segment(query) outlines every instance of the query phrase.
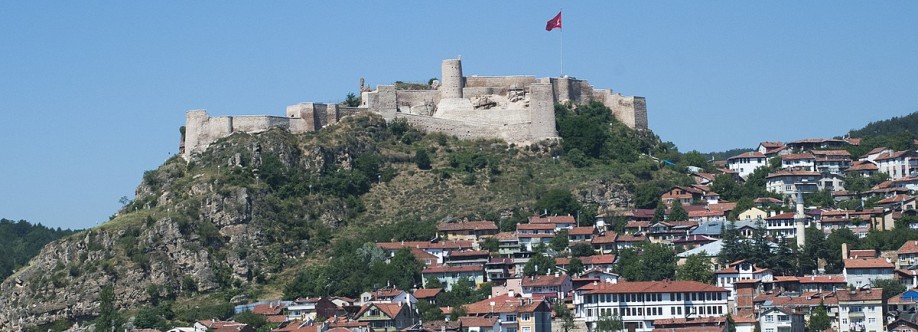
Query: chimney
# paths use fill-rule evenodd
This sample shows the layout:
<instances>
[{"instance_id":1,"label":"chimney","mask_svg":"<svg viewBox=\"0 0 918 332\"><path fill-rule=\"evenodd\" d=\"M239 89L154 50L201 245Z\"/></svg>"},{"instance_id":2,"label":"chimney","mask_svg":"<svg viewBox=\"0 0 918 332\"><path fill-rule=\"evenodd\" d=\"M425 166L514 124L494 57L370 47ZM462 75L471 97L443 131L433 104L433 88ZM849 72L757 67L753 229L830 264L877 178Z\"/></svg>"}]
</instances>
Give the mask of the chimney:
<instances>
[{"instance_id":1,"label":"chimney","mask_svg":"<svg viewBox=\"0 0 918 332\"><path fill-rule=\"evenodd\" d=\"M849 254L848 250L848 246L847 243L842 243L841 250L842 258L843 260L848 258L848 254Z\"/></svg>"},{"instance_id":2,"label":"chimney","mask_svg":"<svg viewBox=\"0 0 918 332\"><path fill-rule=\"evenodd\" d=\"M510 297L515 297L515 291L511 289L509 291L508 289L507 295Z\"/></svg>"}]
</instances>

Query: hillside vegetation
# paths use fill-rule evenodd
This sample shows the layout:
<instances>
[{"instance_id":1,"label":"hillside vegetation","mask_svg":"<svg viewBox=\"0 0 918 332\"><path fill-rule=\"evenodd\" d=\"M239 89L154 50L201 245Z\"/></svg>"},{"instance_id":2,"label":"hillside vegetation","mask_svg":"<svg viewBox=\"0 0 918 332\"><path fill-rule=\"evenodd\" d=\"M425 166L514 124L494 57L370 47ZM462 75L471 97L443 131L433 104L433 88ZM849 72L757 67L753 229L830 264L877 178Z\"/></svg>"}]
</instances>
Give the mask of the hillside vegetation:
<instances>
[{"instance_id":1,"label":"hillside vegetation","mask_svg":"<svg viewBox=\"0 0 918 332\"><path fill-rule=\"evenodd\" d=\"M563 141L547 141L522 148L494 140L465 141L439 134L426 134L398 120L388 123L376 115L360 114L317 132L296 135L277 129L255 135L238 133L216 142L189 163L176 156L143 176L134 199L110 222L50 244L26 267L16 273L23 287L12 287L15 277L4 281L0 303L0 325L6 324L4 317L25 317L28 325L45 324L94 319L99 313L99 294L109 288L116 309L132 311L141 308L173 323L224 316L229 302L325 293L351 296L384 283L420 284L419 275L365 264L373 255L356 256L368 242L431 239L437 222L484 219L497 221L503 230L514 230L515 224L538 212L579 215L582 223L589 224L596 213L628 210L635 206L634 192L643 192L646 201L669 185L690 183L688 176L660 165L646 155L668 155L678 163L680 155L671 143L663 143L650 132L634 132L615 120L608 109L597 103L577 108L558 106L558 128ZM303 276L321 276L328 283L290 285Z\"/></svg>"},{"instance_id":2,"label":"hillside vegetation","mask_svg":"<svg viewBox=\"0 0 918 332\"><path fill-rule=\"evenodd\" d=\"M913 147L913 140L918 138L918 111L905 116L899 117L895 117L885 120L872 122L860 129L852 130L849 133L850 137L862 138L861 144L849 149L853 156L860 156L874 148L879 147L886 147L899 151L909 149Z\"/></svg>"}]
</instances>

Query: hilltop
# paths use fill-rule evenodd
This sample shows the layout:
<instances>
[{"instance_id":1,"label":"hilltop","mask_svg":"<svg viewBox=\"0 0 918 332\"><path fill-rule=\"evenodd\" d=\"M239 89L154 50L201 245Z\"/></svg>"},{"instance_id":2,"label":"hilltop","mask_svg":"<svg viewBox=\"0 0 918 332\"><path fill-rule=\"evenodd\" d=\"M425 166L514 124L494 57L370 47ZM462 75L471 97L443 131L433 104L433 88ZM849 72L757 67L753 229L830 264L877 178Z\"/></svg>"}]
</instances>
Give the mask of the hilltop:
<instances>
[{"instance_id":1,"label":"hilltop","mask_svg":"<svg viewBox=\"0 0 918 332\"><path fill-rule=\"evenodd\" d=\"M555 214L578 214L588 224L596 213L633 209L638 185L659 187L690 182L688 176L663 169L644 154L679 154L671 144L664 144L650 132L633 131L612 118L610 109L594 103L575 110L558 107L558 129L563 141L550 140L523 147L496 140L462 140L442 134L427 134L401 121L386 122L381 116L361 113L320 131L294 134L280 128L257 134L238 133L216 141L190 163L177 156L144 175L135 197L113 220L46 245L30 263L3 282L0 303L0 325L7 326L21 319L27 325L89 320L99 313L99 293L105 286L113 287L116 309L129 310L163 300L171 301L176 321L188 321L208 315L208 305L280 296L283 288L302 267L325 263L334 245L374 241L425 240L432 238L436 222L485 219L497 221L505 230L543 209ZM571 196L576 203L558 207L539 200L547 195ZM599 131L579 130L585 124Z\"/></svg>"}]
</instances>

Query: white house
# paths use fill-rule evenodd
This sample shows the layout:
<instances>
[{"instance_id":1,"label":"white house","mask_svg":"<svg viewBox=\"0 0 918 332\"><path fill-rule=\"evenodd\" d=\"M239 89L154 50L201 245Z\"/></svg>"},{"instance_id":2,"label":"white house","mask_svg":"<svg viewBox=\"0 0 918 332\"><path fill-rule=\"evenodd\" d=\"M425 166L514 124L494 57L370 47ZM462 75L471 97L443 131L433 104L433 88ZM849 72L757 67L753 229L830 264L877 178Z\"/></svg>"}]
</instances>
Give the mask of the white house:
<instances>
[{"instance_id":1,"label":"white house","mask_svg":"<svg viewBox=\"0 0 918 332\"><path fill-rule=\"evenodd\" d=\"M892 180L895 180L910 176L914 172L918 171L918 154L910 150L905 151L887 152L879 155L875 160L877 164L879 172L887 173Z\"/></svg>"},{"instance_id":2,"label":"white house","mask_svg":"<svg viewBox=\"0 0 918 332\"><path fill-rule=\"evenodd\" d=\"M734 300L736 295L736 291L733 283L740 280L759 280L762 282L773 282L773 273L770 269L760 268L751 263L744 260L739 261L728 264L727 268L715 272L716 286L725 288L730 291L730 300Z\"/></svg>"},{"instance_id":3,"label":"white house","mask_svg":"<svg viewBox=\"0 0 918 332\"><path fill-rule=\"evenodd\" d=\"M722 316L728 313L727 303L730 292L724 288L693 281L652 281L644 282L595 283L581 287L574 294L575 316L584 320L590 330L601 317L608 315L619 316L629 330L645 332L653 330L653 320L693 317L709 317Z\"/></svg>"},{"instance_id":4,"label":"white house","mask_svg":"<svg viewBox=\"0 0 918 332\"><path fill-rule=\"evenodd\" d=\"M816 160L815 156L809 153L798 153L796 154L789 154L781 156L781 168L787 170L810 171L816 171L815 164Z\"/></svg>"},{"instance_id":5,"label":"white house","mask_svg":"<svg viewBox=\"0 0 918 332\"><path fill-rule=\"evenodd\" d=\"M871 285L874 280L881 279L895 279L894 269L894 265L883 258L851 258L849 259L844 259L844 266L843 273L849 285L856 287L862 287Z\"/></svg>"},{"instance_id":6,"label":"white house","mask_svg":"<svg viewBox=\"0 0 918 332\"><path fill-rule=\"evenodd\" d=\"M762 152L756 151L744 153L728 158L727 163L728 169L735 171L744 179L748 177L748 175L752 174L756 168L768 166L768 162L766 156Z\"/></svg>"},{"instance_id":7,"label":"white house","mask_svg":"<svg viewBox=\"0 0 918 332\"><path fill-rule=\"evenodd\" d=\"M794 171L782 170L766 175L766 189L771 192L786 195L790 195L794 194L798 191L809 192L814 192L818 191L818 185L821 177L819 173L811 171Z\"/></svg>"},{"instance_id":8,"label":"white house","mask_svg":"<svg viewBox=\"0 0 918 332\"><path fill-rule=\"evenodd\" d=\"M885 331L884 312L885 306L882 294L883 290L880 288L869 288L865 289L860 289L841 291L836 293L839 308L838 313L839 332L860 331Z\"/></svg>"},{"instance_id":9,"label":"white house","mask_svg":"<svg viewBox=\"0 0 918 332\"><path fill-rule=\"evenodd\" d=\"M805 321L802 313L793 311L793 309L785 308L772 307L766 309L760 313L759 320L760 330L766 332L804 332L805 328Z\"/></svg>"}]
</instances>

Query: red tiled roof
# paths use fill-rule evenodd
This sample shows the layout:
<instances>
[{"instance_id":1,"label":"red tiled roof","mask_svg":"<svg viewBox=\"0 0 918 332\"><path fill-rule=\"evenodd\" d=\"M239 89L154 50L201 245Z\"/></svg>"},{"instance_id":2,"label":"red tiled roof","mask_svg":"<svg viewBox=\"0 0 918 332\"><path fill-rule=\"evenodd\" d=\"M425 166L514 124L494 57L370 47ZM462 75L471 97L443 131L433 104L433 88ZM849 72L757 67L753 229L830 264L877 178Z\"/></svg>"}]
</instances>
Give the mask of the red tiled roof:
<instances>
[{"instance_id":1,"label":"red tiled roof","mask_svg":"<svg viewBox=\"0 0 918 332\"><path fill-rule=\"evenodd\" d=\"M874 159L878 161L881 160L895 159L900 158L909 153L909 151L896 151L894 152L886 152L881 154Z\"/></svg>"},{"instance_id":2,"label":"red tiled roof","mask_svg":"<svg viewBox=\"0 0 918 332\"><path fill-rule=\"evenodd\" d=\"M525 299L518 297L511 297L507 295L501 295L470 304L464 306L468 315L484 315L494 313L514 313L523 312L528 309L527 305L530 299ZM532 300L534 304L538 305L543 300ZM495 303L492 307L491 303Z\"/></svg>"},{"instance_id":3,"label":"red tiled roof","mask_svg":"<svg viewBox=\"0 0 918 332\"><path fill-rule=\"evenodd\" d=\"M449 254L449 257L458 257L479 256L490 256L490 252L487 250L467 250L465 251L454 251Z\"/></svg>"},{"instance_id":4,"label":"red tiled roof","mask_svg":"<svg viewBox=\"0 0 918 332\"><path fill-rule=\"evenodd\" d=\"M517 237L515 233L511 232L502 232L498 233L494 236L497 240L502 241L513 241L517 240Z\"/></svg>"},{"instance_id":5,"label":"red tiled roof","mask_svg":"<svg viewBox=\"0 0 918 332\"><path fill-rule=\"evenodd\" d=\"M629 242L639 242L646 241L647 237L644 235L622 234L617 237L615 241L616 243Z\"/></svg>"},{"instance_id":6,"label":"red tiled roof","mask_svg":"<svg viewBox=\"0 0 918 332\"><path fill-rule=\"evenodd\" d=\"M762 153L757 151L749 151L751 152L746 152L741 154L730 157L727 159L729 160L741 158L763 158L766 156Z\"/></svg>"},{"instance_id":7,"label":"red tiled roof","mask_svg":"<svg viewBox=\"0 0 918 332\"><path fill-rule=\"evenodd\" d=\"M360 310L356 315L356 317L362 316L363 313L371 307L374 306L378 308L383 313L387 316L394 319L399 313L403 307L401 303L370 303L362 306Z\"/></svg>"},{"instance_id":8,"label":"red tiled roof","mask_svg":"<svg viewBox=\"0 0 918 332\"><path fill-rule=\"evenodd\" d=\"M652 222L648 221L630 221L626 224L625 228L646 228L650 226Z\"/></svg>"},{"instance_id":9,"label":"red tiled roof","mask_svg":"<svg viewBox=\"0 0 918 332\"><path fill-rule=\"evenodd\" d=\"M815 155L836 156L851 156L851 154L846 150L814 150L811 152Z\"/></svg>"},{"instance_id":10,"label":"red tiled roof","mask_svg":"<svg viewBox=\"0 0 918 332\"><path fill-rule=\"evenodd\" d=\"M252 313L258 315L264 315L264 316L280 314L286 306L285 304L281 303L275 304L261 304L257 305L252 309Z\"/></svg>"},{"instance_id":11,"label":"red tiled roof","mask_svg":"<svg viewBox=\"0 0 918 332\"><path fill-rule=\"evenodd\" d=\"M597 286L585 294L602 294L625 293L656 293L679 292L726 292L726 289L708 284L694 281L642 281L640 282L620 282L615 284L607 283L602 283Z\"/></svg>"},{"instance_id":12,"label":"red tiled roof","mask_svg":"<svg viewBox=\"0 0 918 332\"><path fill-rule=\"evenodd\" d=\"M551 224L572 224L576 223L576 222L573 216L568 215L566 216L551 216L539 217L535 216L529 217L529 223L542 224L546 223Z\"/></svg>"},{"instance_id":13,"label":"red tiled roof","mask_svg":"<svg viewBox=\"0 0 918 332\"><path fill-rule=\"evenodd\" d=\"M554 230L555 228L555 224L550 224L542 223L540 224L517 224L517 230ZM522 234L518 234L518 236L520 235Z\"/></svg>"},{"instance_id":14,"label":"red tiled roof","mask_svg":"<svg viewBox=\"0 0 918 332\"><path fill-rule=\"evenodd\" d=\"M786 212L788 213L783 213L773 216L765 218L767 220L781 220L794 219L794 217L796 213L794 212Z\"/></svg>"},{"instance_id":15,"label":"red tiled roof","mask_svg":"<svg viewBox=\"0 0 918 332\"><path fill-rule=\"evenodd\" d=\"M886 268L890 269L894 268L893 264L889 263L883 258L860 258L856 259L844 259L844 265L846 269L854 269L877 268Z\"/></svg>"},{"instance_id":16,"label":"red tiled roof","mask_svg":"<svg viewBox=\"0 0 918 332\"><path fill-rule=\"evenodd\" d=\"M856 250L850 250L848 256L849 254L849 258L879 258L877 250L870 249L866 249L860 250L854 249Z\"/></svg>"},{"instance_id":17,"label":"red tiled roof","mask_svg":"<svg viewBox=\"0 0 918 332\"><path fill-rule=\"evenodd\" d=\"M310 323L312 322L300 321L295 321L288 323L285 327L281 328L274 329L271 331L284 332L318 332L321 325Z\"/></svg>"},{"instance_id":18,"label":"red tiled roof","mask_svg":"<svg viewBox=\"0 0 918 332\"><path fill-rule=\"evenodd\" d=\"M796 171L780 170L773 173L769 173L765 178L770 178L786 176L819 176L821 173L810 171Z\"/></svg>"},{"instance_id":19,"label":"red tiled roof","mask_svg":"<svg viewBox=\"0 0 918 332\"><path fill-rule=\"evenodd\" d=\"M458 318L464 327L491 327L495 325L499 317L489 317L491 318L484 317L466 316L464 317L460 317Z\"/></svg>"},{"instance_id":20,"label":"red tiled roof","mask_svg":"<svg viewBox=\"0 0 918 332\"><path fill-rule=\"evenodd\" d=\"M591 243L595 245L607 244L611 244L615 243L618 236L615 232L605 231L604 233L592 236Z\"/></svg>"},{"instance_id":21,"label":"red tiled roof","mask_svg":"<svg viewBox=\"0 0 918 332\"><path fill-rule=\"evenodd\" d=\"M451 223L440 223L436 226L438 231L448 231L471 230L492 230L496 231L498 228L493 221L470 221L469 222Z\"/></svg>"},{"instance_id":22,"label":"red tiled roof","mask_svg":"<svg viewBox=\"0 0 918 332\"><path fill-rule=\"evenodd\" d=\"M418 289L414 291L414 297L420 299L434 298L435 297L442 292L443 288L425 288L423 289Z\"/></svg>"},{"instance_id":23,"label":"red tiled roof","mask_svg":"<svg viewBox=\"0 0 918 332\"><path fill-rule=\"evenodd\" d=\"M910 240L912 241L907 241L898 249L897 254L901 255L906 254L914 254L918 253L918 240Z\"/></svg>"},{"instance_id":24,"label":"red tiled roof","mask_svg":"<svg viewBox=\"0 0 918 332\"><path fill-rule=\"evenodd\" d=\"M871 150L860 157L861 158L865 158L869 156L869 155L878 154L885 150L889 149L885 147L878 147Z\"/></svg>"},{"instance_id":25,"label":"red tiled roof","mask_svg":"<svg viewBox=\"0 0 918 332\"><path fill-rule=\"evenodd\" d=\"M766 148L774 148L783 147L786 145L782 142L776 142L764 141L766 142L761 142L760 145Z\"/></svg>"},{"instance_id":26,"label":"red tiled roof","mask_svg":"<svg viewBox=\"0 0 918 332\"><path fill-rule=\"evenodd\" d=\"M593 233L595 229L594 227L575 227L571 229L568 232L569 235L589 235Z\"/></svg>"},{"instance_id":27,"label":"red tiled roof","mask_svg":"<svg viewBox=\"0 0 918 332\"><path fill-rule=\"evenodd\" d=\"M454 250L463 249L471 249L473 246L471 241L457 240L455 241L442 241L438 242L418 241L390 242L384 242L376 243L376 245L383 249L390 250L397 250L403 248L434 249L450 249Z\"/></svg>"},{"instance_id":28,"label":"red tiled roof","mask_svg":"<svg viewBox=\"0 0 918 332\"><path fill-rule=\"evenodd\" d=\"M781 156L782 161L783 160L794 160L811 159L815 159L815 155L808 153L799 153L797 154L789 154Z\"/></svg>"},{"instance_id":29,"label":"red tiled roof","mask_svg":"<svg viewBox=\"0 0 918 332\"><path fill-rule=\"evenodd\" d=\"M551 275L536 275L538 276L524 277L522 280L522 287L535 287L556 286L560 286L566 280L570 280L570 277L566 275L555 276Z\"/></svg>"},{"instance_id":30,"label":"red tiled roof","mask_svg":"<svg viewBox=\"0 0 918 332\"><path fill-rule=\"evenodd\" d=\"M887 204L902 203L911 201L915 199L914 196L902 194L899 194L894 196L885 198L877 202L877 204Z\"/></svg>"},{"instance_id":31,"label":"red tiled roof","mask_svg":"<svg viewBox=\"0 0 918 332\"><path fill-rule=\"evenodd\" d=\"M841 291L835 293L839 301L875 301L882 300L882 296L883 290L880 288L871 288L873 289L863 290Z\"/></svg>"},{"instance_id":32,"label":"red tiled roof","mask_svg":"<svg viewBox=\"0 0 918 332\"><path fill-rule=\"evenodd\" d=\"M483 265L468 265L466 266L443 266L431 267L427 268L422 271L423 274L434 273L446 273L469 272L483 272Z\"/></svg>"}]
</instances>

